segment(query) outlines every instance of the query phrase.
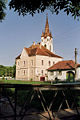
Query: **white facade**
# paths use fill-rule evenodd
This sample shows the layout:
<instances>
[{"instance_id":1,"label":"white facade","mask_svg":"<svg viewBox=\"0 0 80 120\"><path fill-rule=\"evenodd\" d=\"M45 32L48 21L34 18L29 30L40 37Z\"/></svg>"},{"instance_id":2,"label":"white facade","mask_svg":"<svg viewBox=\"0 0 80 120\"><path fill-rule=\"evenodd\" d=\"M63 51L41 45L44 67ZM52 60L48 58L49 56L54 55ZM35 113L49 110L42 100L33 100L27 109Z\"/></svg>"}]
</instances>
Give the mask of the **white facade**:
<instances>
[{"instance_id":1,"label":"white facade","mask_svg":"<svg viewBox=\"0 0 80 120\"><path fill-rule=\"evenodd\" d=\"M46 38L42 37L41 38L41 44L46 47L46 48L52 52L53 52L53 39L48 36Z\"/></svg>"},{"instance_id":2,"label":"white facade","mask_svg":"<svg viewBox=\"0 0 80 120\"><path fill-rule=\"evenodd\" d=\"M53 65L54 64L60 61L62 61L62 58L52 57L40 55L33 56L29 57L25 50L24 48L20 57L20 59L17 59L16 62L16 79L19 80L31 80L32 79L34 81L40 81L40 77L42 76L45 77L46 82L48 79L47 78L48 74L47 73L47 69ZM43 60L43 65L42 63Z\"/></svg>"},{"instance_id":3,"label":"white facade","mask_svg":"<svg viewBox=\"0 0 80 120\"><path fill-rule=\"evenodd\" d=\"M56 78L60 80L61 81L65 81L66 79L67 73L70 72L74 73L75 76L75 70L62 70L60 71L48 71L48 80L51 81L55 81ZM76 80L80 80L80 67L77 68L76 76Z\"/></svg>"},{"instance_id":4,"label":"white facade","mask_svg":"<svg viewBox=\"0 0 80 120\"><path fill-rule=\"evenodd\" d=\"M77 70L76 74L77 78L77 80L80 80L80 67L78 67Z\"/></svg>"}]
</instances>

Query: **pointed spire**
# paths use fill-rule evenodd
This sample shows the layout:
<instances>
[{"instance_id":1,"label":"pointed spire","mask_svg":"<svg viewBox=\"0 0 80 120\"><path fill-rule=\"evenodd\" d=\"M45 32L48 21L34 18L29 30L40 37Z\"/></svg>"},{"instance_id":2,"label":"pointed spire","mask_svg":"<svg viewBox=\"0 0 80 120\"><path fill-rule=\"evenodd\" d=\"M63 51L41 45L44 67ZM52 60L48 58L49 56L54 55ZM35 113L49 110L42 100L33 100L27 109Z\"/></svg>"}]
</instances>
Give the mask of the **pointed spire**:
<instances>
[{"instance_id":1,"label":"pointed spire","mask_svg":"<svg viewBox=\"0 0 80 120\"><path fill-rule=\"evenodd\" d=\"M52 35L50 31L49 32L49 27L48 18L48 14L46 14L46 22L45 27L45 31L41 33L43 34L40 36L46 38L48 35L51 39L52 37Z\"/></svg>"},{"instance_id":2,"label":"pointed spire","mask_svg":"<svg viewBox=\"0 0 80 120\"><path fill-rule=\"evenodd\" d=\"M48 13L46 16L46 22L45 29L45 33L49 34L47 33L49 33L49 29L48 18Z\"/></svg>"}]
</instances>

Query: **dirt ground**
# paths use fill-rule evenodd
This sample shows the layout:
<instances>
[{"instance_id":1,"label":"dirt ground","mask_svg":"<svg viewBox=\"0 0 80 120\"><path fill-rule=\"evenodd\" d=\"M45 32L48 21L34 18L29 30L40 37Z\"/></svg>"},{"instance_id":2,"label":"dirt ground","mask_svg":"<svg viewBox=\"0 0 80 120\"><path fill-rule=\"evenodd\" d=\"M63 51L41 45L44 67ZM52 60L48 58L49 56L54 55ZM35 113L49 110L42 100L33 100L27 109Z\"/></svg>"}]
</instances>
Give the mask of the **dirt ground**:
<instances>
[{"instance_id":1,"label":"dirt ground","mask_svg":"<svg viewBox=\"0 0 80 120\"><path fill-rule=\"evenodd\" d=\"M62 109L61 111L56 113L57 112L53 113L57 116L56 117L55 119L51 116L52 117L51 120L76 120L80 120L80 117L77 116L77 114L76 110L71 110L67 109L63 111ZM49 120L49 117L48 112L40 112L36 109L34 108L29 109L26 113L27 115L21 120ZM13 111L11 107L9 106L11 105L4 104L2 105L0 105L0 112L0 116L3 116L1 115L2 113L4 117L6 115L12 115L13 113ZM20 107L17 107L17 112L18 114L21 109ZM14 118L7 118L9 119L4 119L7 120L14 120ZM16 119L19 120L19 118ZM2 119L0 119L0 120L4 120ZM49 113L51 114L51 112ZM80 110L79 111L80 113Z\"/></svg>"}]
</instances>

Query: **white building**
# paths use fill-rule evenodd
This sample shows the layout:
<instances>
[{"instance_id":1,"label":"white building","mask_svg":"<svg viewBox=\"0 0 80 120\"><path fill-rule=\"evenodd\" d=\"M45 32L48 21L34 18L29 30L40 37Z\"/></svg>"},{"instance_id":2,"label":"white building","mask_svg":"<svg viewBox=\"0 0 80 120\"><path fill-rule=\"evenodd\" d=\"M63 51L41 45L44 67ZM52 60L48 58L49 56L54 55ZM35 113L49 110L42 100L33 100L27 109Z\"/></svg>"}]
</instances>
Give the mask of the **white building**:
<instances>
[{"instance_id":1,"label":"white building","mask_svg":"<svg viewBox=\"0 0 80 120\"><path fill-rule=\"evenodd\" d=\"M58 62L49 68L48 69L48 78L49 80L53 80L53 82L56 78L62 80L62 81L67 80L74 80L75 76L75 62L72 60L65 60L67 61L62 61ZM80 78L80 64L77 64L76 67L77 72L76 73L76 80L79 80Z\"/></svg>"},{"instance_id":2,"label":"white building","mask_svg":"<svg viewBox=\"0 0 80 120\"><path fill-rule=\"evenodd\" d=\"M48 17L47 15L46 20L45 30L46 31L42 32L41 39L41 43L39 43L35 44L35 42L28 48L24 47L21 54L16 58L16 79L18 80L22 79L20 80L26 80L41 81L48 80L48 78L47 69L53 65L54 64L60 61L62 61L62 57L57 55L53 53L53 40L51 32L49 30Z\"/></svg>"}]
</instances>

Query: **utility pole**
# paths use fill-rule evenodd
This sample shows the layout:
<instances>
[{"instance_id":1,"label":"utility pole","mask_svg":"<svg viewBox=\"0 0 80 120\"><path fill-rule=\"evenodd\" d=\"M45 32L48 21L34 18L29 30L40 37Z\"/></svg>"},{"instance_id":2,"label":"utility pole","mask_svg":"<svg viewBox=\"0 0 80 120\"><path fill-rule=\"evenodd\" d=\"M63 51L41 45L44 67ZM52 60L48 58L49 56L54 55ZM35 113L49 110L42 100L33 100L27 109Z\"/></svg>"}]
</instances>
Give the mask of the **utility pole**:
<instances>
[{"instance_id":1,"label":"utility pole","mask_svg":"<svg viewBox=\"0 0 80 120\"><path fill-rule=\"evenodd\" d=\"M75 81L77 77L77 49L76 47L74 53L75 51Z\"/></svg>"}]
</instances>

